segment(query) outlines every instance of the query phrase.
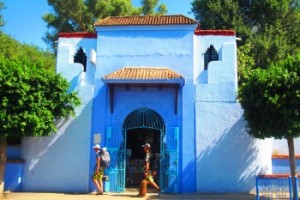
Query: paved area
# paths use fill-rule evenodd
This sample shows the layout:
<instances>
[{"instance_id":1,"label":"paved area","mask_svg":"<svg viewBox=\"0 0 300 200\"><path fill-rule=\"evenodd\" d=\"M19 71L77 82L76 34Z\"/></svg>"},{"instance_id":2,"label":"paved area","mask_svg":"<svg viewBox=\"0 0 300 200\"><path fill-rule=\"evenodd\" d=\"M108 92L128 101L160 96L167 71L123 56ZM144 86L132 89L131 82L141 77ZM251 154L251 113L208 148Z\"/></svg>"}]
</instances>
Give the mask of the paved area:
<instances>
[{"instance_id":1,"label":"paved area","mask_svg":"<svg viewBox=\"0 0 300 200\"><path fill-rule=\"evenodd\" d=\"M76 194L74 193L70 194L64 193L40 193L18 192L6 192L4 198L10 200L97 200L101 199L118 200L133 200L137 199L146 200L160 200L158 199L167 200L199 200L197 199L214 200L255 200L255 194L186 194L182 195L182 194L177 195L163 194L159 195L156 193L150 192L144 197L137 197L137 191L127 191L123 193L113 193L109 192L102 195L95 195L95 193L83 194Z\"/></svg>"}]
</instances>

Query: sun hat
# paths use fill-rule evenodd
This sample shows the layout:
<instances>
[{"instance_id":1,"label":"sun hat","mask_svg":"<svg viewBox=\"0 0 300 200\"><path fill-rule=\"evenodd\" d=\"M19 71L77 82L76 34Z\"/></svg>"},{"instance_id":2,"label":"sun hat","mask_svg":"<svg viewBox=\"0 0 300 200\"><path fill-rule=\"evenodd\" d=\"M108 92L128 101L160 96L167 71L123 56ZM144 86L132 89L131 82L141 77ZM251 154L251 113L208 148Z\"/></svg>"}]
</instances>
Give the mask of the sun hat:
<instances>
[{"instance_id":1,"label":"sun hat","mask_svg":"<svg viewBox=\"0 0 300 200\"><path fill-rule=\"evenodd\" d=\"M148 143L144 143L146 144L142 145L142 147L146 147L151 148L151 145Z\"/></svg>"},{"instance_id":2,"label":"sun hat","mask_svg":"<svg viewBox=\"0 0 300 200\"><path fill-rule=\"evenodd\" d=\"M95 149L100 149L100 145L99 144L95 144L93 147L93 149L97 148Z\"/></svg>"}]
</instances>

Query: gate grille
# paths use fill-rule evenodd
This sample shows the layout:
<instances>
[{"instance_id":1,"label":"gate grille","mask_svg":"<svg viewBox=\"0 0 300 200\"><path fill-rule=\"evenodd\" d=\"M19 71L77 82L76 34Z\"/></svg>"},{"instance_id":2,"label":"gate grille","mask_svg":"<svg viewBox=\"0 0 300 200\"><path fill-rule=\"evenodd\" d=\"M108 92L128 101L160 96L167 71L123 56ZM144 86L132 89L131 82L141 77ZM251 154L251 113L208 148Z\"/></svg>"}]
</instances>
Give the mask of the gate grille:
<instances>
[{"instance_id":1,"label":"gate grille","mask_svg":"<svg viewBox=\"0 0 300 200\"><path fill-rule=\"evenodd\" d=\"M164 122L160 115L159 115L155 112L152 110L146 108L143 108L136 110L129 114L124 124L124 129L130 130L128 129L143 128L149 128L159 130L164 130Z\"/></svg>"}]
</instances>

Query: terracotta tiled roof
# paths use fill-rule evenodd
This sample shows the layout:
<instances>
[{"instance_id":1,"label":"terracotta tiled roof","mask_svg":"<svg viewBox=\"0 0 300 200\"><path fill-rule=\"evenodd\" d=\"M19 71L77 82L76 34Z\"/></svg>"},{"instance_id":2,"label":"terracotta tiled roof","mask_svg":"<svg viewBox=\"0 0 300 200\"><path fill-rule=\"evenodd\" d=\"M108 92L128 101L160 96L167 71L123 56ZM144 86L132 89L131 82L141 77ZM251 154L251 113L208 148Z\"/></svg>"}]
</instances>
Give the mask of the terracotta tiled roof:
<instances>
[{"instance_id":1,"label":"terracotta tiled roof","mask_svg":"<svg viewBox=\"0 0 300 200\"><path fill-rule=\"evenodd\" d=\"M182 15L165 15L161 16L120 16L108 17L104 19L100 19L95 22L93 26L123 26L142 25L176 25L180 24L184 25L193 24L197 24L197 20L196 22L195 20Z\"/></svg>"},{"instance_id":2,"label":"terracotta tiled roof","mask_svg":"<svg viewBox=\"0 0 300 200\"><path fill-rule=\"evenodd\" d=\"M183 76L179 74L168 68L164 68L142 67L124 67L124 68L109 74L103 77L103 81L116 80L114 81L121 80L184 80Z\"/></svg>"}]
</instances>

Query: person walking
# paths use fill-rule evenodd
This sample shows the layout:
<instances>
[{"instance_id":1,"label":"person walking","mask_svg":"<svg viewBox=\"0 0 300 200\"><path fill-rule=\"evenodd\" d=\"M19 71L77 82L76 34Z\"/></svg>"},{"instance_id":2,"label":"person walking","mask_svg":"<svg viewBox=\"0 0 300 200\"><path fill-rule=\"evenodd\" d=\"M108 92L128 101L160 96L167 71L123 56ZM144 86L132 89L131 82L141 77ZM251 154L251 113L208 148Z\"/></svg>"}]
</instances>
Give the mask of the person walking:
<instances>
[{"instance_id":1,"label":"person walking","mask_svg":"<svg viewBox=\"0 0 300 200\"><path fill-rule=\"evenodd\" d=\"M95 187L96 185L97 190L96 195L103 195L103 184L102 180L104 172L104 167L101 166L101 148L99 144L97 144L93 146L93 150L95 151L96 155L96 163L94 169L94 171L92 177Z\"/></svg>"},{"instance_id":2,"label":"person walking","mask_svg":"<svg viewBox=\"0 0 300 200\"><path fill-rule=\"evenodd\" d=\"M150 162L152 155L153 157L151 150L151 145L148 143L146 143L142 146L145 154L144 161L144 178L141 182L138 196L143 197L146 195L147 191L147 185L149 184L159 191L160 191L160 188L154 181L153 175L154 176L156 175L156 171L150 169Z\"/></svg>"}]
</instances>

